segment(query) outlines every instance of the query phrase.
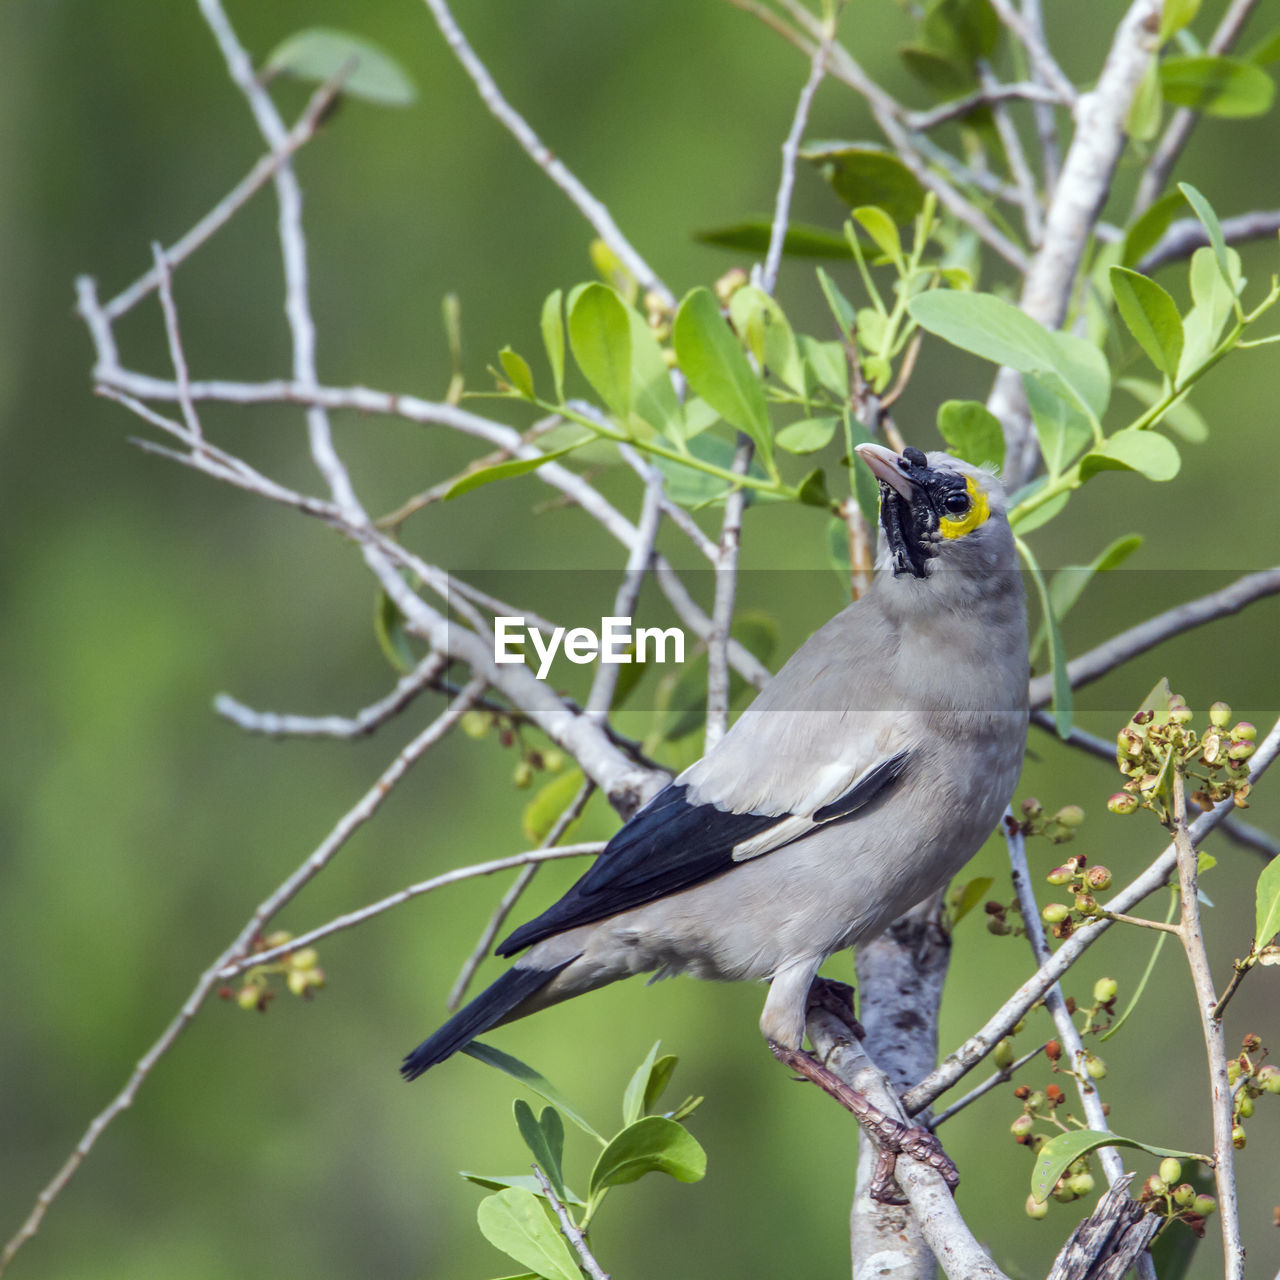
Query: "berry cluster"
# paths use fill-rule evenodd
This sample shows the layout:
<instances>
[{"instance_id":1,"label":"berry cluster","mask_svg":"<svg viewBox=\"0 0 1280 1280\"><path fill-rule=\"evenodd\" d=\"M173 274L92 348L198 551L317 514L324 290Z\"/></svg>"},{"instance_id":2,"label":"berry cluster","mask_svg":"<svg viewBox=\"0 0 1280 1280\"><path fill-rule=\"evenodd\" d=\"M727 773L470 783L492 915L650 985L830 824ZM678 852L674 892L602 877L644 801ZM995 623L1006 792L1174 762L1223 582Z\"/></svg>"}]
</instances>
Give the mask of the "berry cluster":
<instances>
[{"instance_id":1,"label":"berry cluster","mask_svg":"<svg viewBox=\"0 0 1280 1280\"><path fill-rule=\"evenodd\" d=\"M1182 1181L1182 1166L1176 1158L1167 1157L1160 1162L1158 1173L1147 1178L1137 1198L1152 1212L1185 1223L1199 1238L1204 1235L1205 1218L1217 1208L1215 1197L1198 1193L1190 1183Z\"/></svg>"},{"instance_id":2,"label":"berry cluster","mask_svg":"<svg viewBox=\"0 0 1280 1280\"><path fill-rule=\"evenodd\" d=\"M502 748L519 746L520 757L513 771L512 780L514 786L520 789L529 788L538 772L558 773L564 769L566 759L562 751L554 747L542 749L530 747L523 739L520 722L500 711L472 709L462 716L460 725L466 736L479 740L496 731Z\"/></svg>"},{"instance_id":3,"label":"berry cluster","mask_svg":"<svg viewBox=\"0 0 1280 1280\"><path fill-rule=\"evenodd\" d=\"M1019 803L1018 810L1021 816L1017 826L1025 837L1044 836L1054 845L1073 841L1076 832L1085 820L1085 813L1079 806L1072 804L1064 805L1053 814L1047 816L1040 801L1034 797L1030 797Z\"/></svg>"},{"instance_id":4,"label":"berry cluster","mask_svg":"<svg viewBox=\"0 0 1280 1280\"><path fill-rule=\"evenodd\" d=\"M309 1000L326 982L325 972L318 966L318 953L311 946L283 954L274 962L257 966L247 970L238 989L223 985L217 992L222 999L235 1002L241 1009L265 1012L277 993L271 978L282 977L286 988L291 994ZM265 936L256 934L250 945L253 952L271 949L288 943L293 936L285 931L275 931Z\"/></svg>"},{"instance_id":5,"label":"berry cluster","mask_svg":"<svg viewBox=\"0 0 1280 1280\"><path fill-rule=\"evenodd\" d=\"M1165 826L1172 826L1172 764L1181 762L1188 777L1200 780L1190 799L1204 811L1228 799L1237 807L1245 808L1250 789L1248 761L1256 749L1256 727L1242 720L1231 727L1232 709L1224 702L1214 702L1209 711L1209 727L1200 735L1190 726L1193 716L1180 694L1169 694L1167 713L1159 717L1151 707L1138 712L1117 736L1117 766L1130 781L1107 802L1110 812L1124 816L1144 807L1154 811Z\"/></svg>"},{"instance_id":6,"label":"berry cluster","mask_svg":"<svg viewBox=\"0 0 1280 1280\"><path fill-rule=\"evenodd\" d=\"M1069 937L1079 924L1099 916L1103 911L1094 894L1107 890L1112 885L1112 873L1102 865L1088 866L1086 855L1080 854L1067 859L1065 863L1051 870L1046 877L1048 883L1056 888L1067 888L1073 895L1072 905L1061 902L1050 902L1042 910L1041 915L1054 937L1061 940Z\"/></svg>"},{"instance_id":7,"label":"berry cluster","mask_svg":"<svg viewBox=\"0 0 1280 1280\"><path fill-rule=\"evenodd\" d=\"M1256 1100L1265 1094L1280 1095L1280 1067L1263 1063L1268 1051L1263 1047L1260 1037L1255 1034L1249 1034L1243 1037L1241 1054L1227 1063L1227 1079L1233 1091L1233 1118L1232 1143L1238 1149L1243 1148L1248 1140L1243 1122L1253 1116Z\"/></svg>"}]
</instances>

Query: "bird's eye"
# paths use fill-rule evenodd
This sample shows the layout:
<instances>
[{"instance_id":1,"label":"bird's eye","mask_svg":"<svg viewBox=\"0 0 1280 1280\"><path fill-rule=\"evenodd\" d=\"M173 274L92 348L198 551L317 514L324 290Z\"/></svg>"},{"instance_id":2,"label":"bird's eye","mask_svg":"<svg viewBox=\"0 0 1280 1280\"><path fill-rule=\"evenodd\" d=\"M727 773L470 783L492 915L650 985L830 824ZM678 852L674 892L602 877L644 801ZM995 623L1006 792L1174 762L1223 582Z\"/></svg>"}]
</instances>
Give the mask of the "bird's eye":
<instances>
[{"instance_id":1,"label":"bird's eye","mask_svg":"<svg viewBox=\"0 0 1280 1280\"><path fill-rule=\"evenodd\" d=\"M948 515L954 517L961 517L970 511L971 499L967 493L958 491L950 494L944 499L943 506Z\"/></svg>"}]
</instances>

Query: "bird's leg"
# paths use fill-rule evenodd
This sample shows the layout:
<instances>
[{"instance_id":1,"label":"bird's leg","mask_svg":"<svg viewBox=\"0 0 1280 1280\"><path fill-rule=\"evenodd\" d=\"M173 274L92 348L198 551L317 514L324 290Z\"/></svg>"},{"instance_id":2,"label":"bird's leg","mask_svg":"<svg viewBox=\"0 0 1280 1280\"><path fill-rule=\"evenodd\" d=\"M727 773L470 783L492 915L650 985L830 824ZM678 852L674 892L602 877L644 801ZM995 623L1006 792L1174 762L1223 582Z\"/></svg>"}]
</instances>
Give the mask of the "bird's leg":
<instances>
[{"instance_id":1,"label":"bird's leg","mask_svg":"<svg viewBox=\"0 0 1280 1280\"><path fill-rule=\"evenodd\" d=\"M833 1015L859 1040L865 1039L865 1032L855 1015L854 986L837 980L816 976L811 984L807 999L807 1011L820 1008Z\"/></svg>"},{"instance_id":2,"label":"bird's leg","mask_svg":"<svg viewBox=\"0 0 1280 1280\"><path fill-rule=\"evenodd\" d=\"M958 1171L935 1135L921 1128L909 1126L889 1116L833 1073L830 1069L800 1049L793 1049L770 1039L769 1047L778 1059L801 1076L817 1085L850 1111L879 1147L880 1151L869 1193L875 1201L890 1204L907 1203L895 1187L894 1176L897 1154L904 1154L933 1168L954 1192L959 1180Z\"/></svg>"}]
</instances>

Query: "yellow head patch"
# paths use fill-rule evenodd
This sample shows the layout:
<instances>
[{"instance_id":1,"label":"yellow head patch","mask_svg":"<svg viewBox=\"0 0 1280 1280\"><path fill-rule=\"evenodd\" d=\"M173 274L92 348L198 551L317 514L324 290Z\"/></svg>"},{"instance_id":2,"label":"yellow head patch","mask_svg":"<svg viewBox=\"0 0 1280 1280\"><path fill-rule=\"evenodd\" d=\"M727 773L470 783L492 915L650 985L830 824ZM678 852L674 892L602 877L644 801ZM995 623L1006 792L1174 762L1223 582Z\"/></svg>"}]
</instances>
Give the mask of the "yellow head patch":
<instances>
[{"instance_id":1,"label":"yellow head patch","mask_svg":"<svg viewBox=\"0 0 1280 1280\"><path fill-rule=\"evenodd\" d=\"M939 532L945 539L957 539L965 536L983 524L988 519L990 512L989 503L985 492L972 476L965 476L965 487L970 499L970 508L964 515L958 516L942 515L939 522Z\"/></svg>"}]
</instances>

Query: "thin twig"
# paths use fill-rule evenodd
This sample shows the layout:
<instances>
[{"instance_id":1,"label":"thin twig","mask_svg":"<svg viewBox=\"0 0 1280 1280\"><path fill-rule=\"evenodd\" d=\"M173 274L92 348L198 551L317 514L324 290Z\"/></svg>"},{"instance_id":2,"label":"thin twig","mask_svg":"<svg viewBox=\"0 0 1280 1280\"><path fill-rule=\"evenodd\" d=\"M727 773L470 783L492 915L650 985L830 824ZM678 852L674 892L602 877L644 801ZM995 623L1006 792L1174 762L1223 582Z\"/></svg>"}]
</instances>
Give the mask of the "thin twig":
<instances>
[{"instance_id":1,"label":"thin twig","mask_svg":"<svg viewBox=\"0 0 1280 1280\"><path fill-rule=\"evenodd\" d=\"M560 1222L562 1233L576 1253L583 1269L594 1280L610 1280L609 1275L600 1266L590 1251L583 1233L556 1194L543 1170L535 1163L532 1168L544 1195Z\"/></svg>"},{"instance_id":2,"label":"thin twig","mask_svg":"<svg viewBox=\"0 0 1280 1280\"><path fill-rule=\"evenodd\" d=\"M930 1120L928 1127L935 1131L943 1123L978 1100L1000 1084L1009 1082L1016 1073L1022 1067L1043 1053L1044 1045L1040 1045L1022 1055L1007 1067L992 1074L987 1079L951 1104Z\"/></svg>"},{"instance_id":3,"label":"thin twig","mask_svg":"<svg viewBox=\"0 0 1280 1280\"><path fill-rule=\"evenodd\" d=\"M1052 958L1018 988L980 1030L944 1059L934 1071L903 1095L903 1105L911 1115L923 1110L987 1056L1023 1015L1112 925L1105 919L1096 919L1077 929L1054 953ZM1103 906L1108 910L1125 912L1163 885L1176 867L1176 853L1172 842L1144 871ZM1280 752L1280 719L1277 720L1251 759L1250 783L1258 781ZM1221 805L1197 818L1188 831L1192 843L1197 846L1222 821L1231 806Z\"/></svg>"},{"instance_id":4,"label":"thin twig","mask_svg":"<svg viewBox=\"0 0 1280 1280\"><path fill-rule=\"evenodd\" d=\"M1191 108L1180 108L1174 112L1158 142L1140 182L1134 203L1133 216L1137 216L1153 204L1163 191L1172 169L1200 118L1199 112ZM1211 54L1223 54L1230 48L1256 5L1258 0L1232 0L1209 41L1205 52Z\"/></svg>"},{"instance_id":5,"label":"thin twig","mask_svg":"<svg viewBox=\"0 0 1280 1280\"><path fill-rule=\"evenodd\" d=\"M26 1220L0 1255L1 1273L22 1246L36 1234L47 1211L60 1194L111 1122L132 1104L140 1086L186 1028L219 981L222 970L242 956L265 925L329 864L358 828L368 821L413 764L446 734L483 690L483 681L473 680L452 704L401 751L356 805L352 807L301 865L261 902L232 942L200 976L191 994L154 1044L139 1061L123 1088L91 1122L79 1142L50 1183L42 1190Z\"/></svg>"},{"instance_id":6,"label":"thin twig","mask_svg":"<svg viewBox=\"0 0 1280 1280\"><path fill-rule=\"evenodd\" d=\"M668 306L675 307L674 295L625 237L604 205L592 195L563 162L548 149L528 123L505 99L487 68L467 41L445 0L425 0L446 42L474 84L483 103L552 182L560 188L645 290L656 292Z\"/></svg>"},{"instance_id":7,"label":"thin twig","mask_svg":"<svg viewBox=\"0 0 1280 1280\"><path fill-rule=\"evenodd\" d=\"M943 103L929 110L908 112L903 117L905 124L914 131L924 132L967 115L983 107L1010 101L1024 100L1032 102L1039 106L1066 105L1057 93L1045 85L1023 82L1002 84L992 80L982 87L966 95Z\"/></svg>"},{"instance_id":8,"label":"thin twig","mask_svg":"<svg viewBox=\"0 0 1280 1280\"><path fill-rule=\"evenodd\" d=\"M368 735L410 705L421 692L431 687L449 663L447 658L433 652L397 682L389 694L359 711L352 717L329 716L313 717L257 711L226 694L219 694L213 702L216 712L248 732L272 736L323 737L349 739Z\"/></svg>"},{"instance_id":9,"label":"thin twig","mask_svg":"<svg viewBox=\"0 0 1280 1280\"><path fill-rule=\"evenodd\" d=\"M1026 158L1018 133L1006 104L996 100L992 106L992 116L1009 168L1017 189L1028 241L1037 248L1043 240L1043 219L1034 177ZM989 89L995 89L995 77L988 63L982 59L979 64L979 74L983 85Z\"/></svg>"},{"instance_id":10,"label":"thin twig","mask_svg":"<svg viewBox=\"0 0 1280 1280\"><path fill-rule=\"evenodd\" d=\"M742 517L745 504L745 489L737 488L727 494L715 575L715 592L710 631L707 637L708 669L705 751L711 751L727 730L729 706L729 668L728 649L736 591ZM749 438L740 433L732 467L734 473L747 474L755 449Z\"/></svg>"},{"instance_id":11,"label":"thin twig","mask_svg":"<svg viewBox=\"0 0 1280 1280\"><path fill-rule=\"evenodd\" d=\"M177 386L179 403L188 432L196 440L201 440L204 434L189 391L189 372L182 344L176 305L173 298L170 265L159 243L153 243L152 248L168 347Z\"/></svg>"},{"instance_id":12,"label":"thin twig","mask_svg":"<svg viewBox=\"0 0 1280 1280\"><path fill-rule=\"evenodd\" d=\"M1179 605L1115 636L1068 663L1067 674L1073 689L1079 688L1172 637L1214 620L1237 612L1257 600L1280 593L1280 567L1244 575L1225 588ZM1042 676L1031 680L1030 693L1031 706L1037 708L1047 705L1052 696L1052 676Z\"/></svg>"},{"instance_id":13,"label":"thin twig","mask_svg":"<svg viewBox=\"0 0 1280 1280\"><path fill-rule=\"evenodd\" d=\"M226 980L250 969L272 962L334 934L366 922L417 897L467 880L550 861L598 854L604 846L602 842L589 842L550 848L541 848L483 863L453 869L424 881L415 883L364 907L344 914L292 938L288 942L234 959L218 970L217 978Z\"/></svg>"},{"instance_id":14,"label":"thin twig","mask_svg":"<svg viewBox=\"0 0 1280 1280\"><path fill-rule=\"evenodd\" d=\"M1025 49L1032 65L1041 79L1057 93L1060 99L1073 111L1079 95L1074 86L1053 57L1040 29L1032 23L1027 21L1014 7L1010 0L991 0L991 5L1002 22Z\"/></svg>"},{"instance_id":15,"label":"thin twig","mask_svg":"<svg viewBox=\"0 0 1280 1280\"><path fill-rule=\"evenodd\" d=\"M536 873L540 862L532 862L522 869L496 906L471 952L464 962L446 1001L447 1008L452 1011L458 1008L479 966L487 956L500 929ZM591 781L586 781L565 810L561 813L539 848L544 849L556 846L567 830L580 815L595 789Z\"/></svg>"},{"instance_id":16,"label":"thin twig","mask_svg":"<svg viewBox=\"0 0 1280 1280\"><path fill-rule=\"evenodd\" d=\"M1209 237L1203 226L1197 219L1189 218L1175 221L1156 244L1137 264L1136 271L1149 275L1164 265L1190 257L1197 249L1210 245ZM1255 240L1273 238L1280 229L1280 209L1254 212L1223 219L1220 224L1224 241L1229 244L1237 244Z\"/></svg>"},{"instance_id":17,"label":"thin twig","mask_svg":"<svg viewBox=\"0 0 1280 1280\"><path fill-rule=\"evenodd\" d=\"M1044 190L1051 199L1058 180L1060 161L1057 125L1052 105L1038 101L1033 107L1036 130L1040 143ZM1022 0L1022 15L1028 27L1042 44L1046 41L1040 0ZM1033 64L1031 73L1042 87L1045 83L1041 70Z\"/></svg>"},{"instance_id":18,"label":"thin twig","mask_svg":"<svg viewBox=\"0 0 1280 1280\"><path fill-rule=\"evenodd\" d=\"M1222 1026L1212 1015L1218 1003L1201 928L1198 895L1198 856L1188 828L1183 768L1175 760L1173 789L1174 834L1181 903L1181 936L1192 977L1206 1050L1211 1093L1214 1171L1224 1251L1225 1280L1244 1280L1244 1250L1240 1237L1239 1213L1234 1168L1232 1093L1227 1074L1227 1057Z\"/></svg>"},{"instance_id":19,"label":"thin twig","mask_svg":"<svg viewBox=\"0 0 1280 1280\"><path fill-rule=\"evenodd\" d=\"M825 75L825 68L831 37L829 32L814 50L809 76L799 95L791 126L782 146L782 168L775 201L775 210L768 247L759 282L765 293L772 294L776 285L788 226L798 153L814 96Z\"/></svg>"}]
</instances>

